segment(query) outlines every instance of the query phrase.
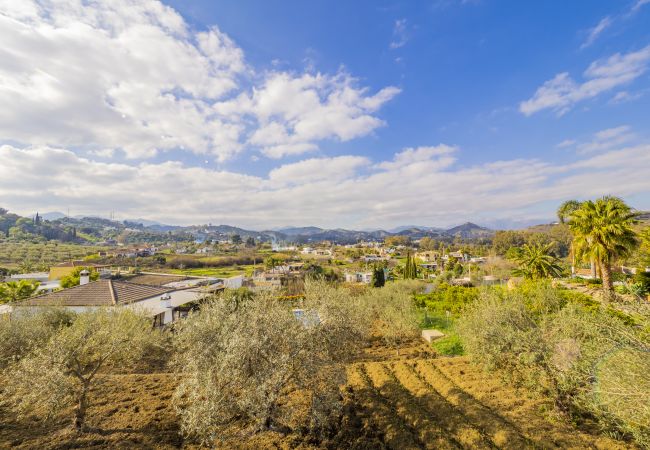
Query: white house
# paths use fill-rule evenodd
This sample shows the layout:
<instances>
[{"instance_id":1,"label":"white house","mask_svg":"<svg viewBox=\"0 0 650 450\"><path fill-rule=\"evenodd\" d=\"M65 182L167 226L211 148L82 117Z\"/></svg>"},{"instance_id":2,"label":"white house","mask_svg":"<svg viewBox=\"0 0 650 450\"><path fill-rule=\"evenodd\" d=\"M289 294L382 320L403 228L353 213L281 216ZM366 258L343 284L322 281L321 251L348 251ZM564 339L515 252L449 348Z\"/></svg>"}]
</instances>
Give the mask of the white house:
<instances>
[{"instance_id":1,"label":"white house","mask_svg":"<svg viewBox=\"0 0 650 450\"><path fill-rule=\"evenodd\" d=\"M346 282L355 283L360 283L369 284L372 280L372 272L347 272L344 274Z\"/></svg>"},{"instance_id":2,"label":"white house","mask_svg":"<svg viewBox=\"0 0 650 450\"><path fill-rule=\"evenodd\" d=\"M185 311L183 306L198 300L214 291L210 286L202 286L198 284L188 287L177 288L166 286L154 286L117 280L103 279L92 282L88 282L88 276L82 272L79 286L34 297L18 302L14 304L12 314L19 314L24 311L31 311L49 307L63 307L79 313L104 307L122 307L131 308L142 312L152 318L154 326L162 326L170 323L183 315ZM215 288L222 289L222 285Z\"/></svg>"}]
</instances>

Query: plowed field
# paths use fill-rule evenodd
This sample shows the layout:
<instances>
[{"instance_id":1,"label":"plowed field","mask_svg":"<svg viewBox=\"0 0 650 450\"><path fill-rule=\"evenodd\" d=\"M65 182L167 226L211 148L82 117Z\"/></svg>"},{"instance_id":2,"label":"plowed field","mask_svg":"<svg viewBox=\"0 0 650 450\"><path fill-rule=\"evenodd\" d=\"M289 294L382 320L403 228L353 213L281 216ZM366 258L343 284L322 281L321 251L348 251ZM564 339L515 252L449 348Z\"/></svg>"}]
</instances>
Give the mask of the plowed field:
<instances>
[{"instance_id":1,"label":"plowed field","mask_svg":"<svg viewBox=\"0 0 650 450\"><path fill-rule=\"evenodd\" d=\"M217 448L377 448L400 449L504 448L511 449L540 448L606 449L629 448L626 444L576 428L560 416L551 413L552 409L548 403L506 385L472 364L464 357L434 357L425 345L415 344L396 355L395 351L378 345L369 348L363 357L348 367L348 385L343 389L345 404L338 435L319 442L294 434L285 435L271 432L244 437L236 442L217 443ZM35 419L17 421L7 409L0 408L0 448L25 448L52 449L75 448L197 448L179 436L176 414L170 404L171 394L176 385L176 375L165 373L104 376L95 390L93 404L89 412L89 422L92 432L79 436L72 435L67 428L69 422L64 416L48 426Z\"/></svg>"}]
</instances>

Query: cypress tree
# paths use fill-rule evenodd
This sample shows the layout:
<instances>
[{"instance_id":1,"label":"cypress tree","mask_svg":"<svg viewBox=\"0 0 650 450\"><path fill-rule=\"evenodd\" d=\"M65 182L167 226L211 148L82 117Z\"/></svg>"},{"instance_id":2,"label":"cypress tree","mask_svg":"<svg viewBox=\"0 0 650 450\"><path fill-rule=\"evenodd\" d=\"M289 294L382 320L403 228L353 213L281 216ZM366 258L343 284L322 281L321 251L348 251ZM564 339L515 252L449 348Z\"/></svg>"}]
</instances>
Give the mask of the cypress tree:
<instances>
[{"instance_id":1,"label":"cypress tree","mask_svg":"<svg viewBox=\"0 0 650 450\"><path fill-rule=\"evenodd\" d=\"M380 266L375 265L373 271L373 275L371 285L374 287L383 287L385 284L385 277L383 268L379 267Z\"/></svg>"}]
</instances>

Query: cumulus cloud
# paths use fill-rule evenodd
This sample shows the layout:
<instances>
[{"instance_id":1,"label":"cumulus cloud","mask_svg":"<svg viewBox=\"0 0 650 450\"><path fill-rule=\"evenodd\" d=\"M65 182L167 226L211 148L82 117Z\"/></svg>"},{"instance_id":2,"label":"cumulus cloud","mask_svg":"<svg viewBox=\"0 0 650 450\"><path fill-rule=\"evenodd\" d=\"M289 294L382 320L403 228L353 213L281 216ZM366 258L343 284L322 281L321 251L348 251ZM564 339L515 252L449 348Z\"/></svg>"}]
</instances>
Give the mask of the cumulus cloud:
<instances>
[{"instance_id":1,"label":"cumulus cloud","mask_svg":"<svg viewBox=\"0 0 650 450\"><path fill-rule=\"evenodd\" d=\"M521 103L519 109L524 115L529 116L545 109L551 109L561 116L569 111L576 103L593 98L616 87L626 84L636 79L646 71L650 57L650 45L640 50L624 54L617 53L605 59L595 61L584 71L585 82L581 83L575 82L567 72L558 74L538 88L532 98Z\"/></svg>"},{"instance_id":2,"label":"cumulus cloud","mask_svg":"<svg viewBox=\"0 0 650 450\"><path fill-rule=\"evenodd\" d=\"M371 114L376 111L386 102L399 93L399 89L392 87L385 88L373 95L367 95L367 89L356 87L356 80L344 72L332 76L305 74L299 77L292 77L285 73L273 74L268 77L259 89L254 89L250 96L243 96L234 101L241 105L240 110L255 117L259 125L248 141L252 145L259 146L265 155L276 158L308 152L318 148L313 142L325 139L336 139L340 141L346 141L363 136L384 125L383 121Z\"/></svg>"},{"instance_id":3,"label":"cumulus cloud","mask_svg":"<svg viewBox=\"0 0 650 450\"><path fill-rule=\"evenodd\" d=\"M109 2L86 2L79 0L23 0L0 2L0 103L12 106L0 109L0 140L36 145L53 145L91 150L121 149L130 158L147 158L162 150L180 149L225 160L250 145L261 146L269 156L277 157L313 150L322 139L350 140L365 135L385 123L373 114L400 90L389 86L373 94L345 72L333 75L298 75L274 71L262 76L246 64L243 51L216 26L204 31L193 30L173 9L153 0L116 0ZM274 136L263 133L264 128L277 123L282 129Z\"/></svg>"},{"instance_id":4,"label":"cumulus cloud","mask_svg":"<svg viewBox=\"0 0 650 450\"><path fill-rule=\"evenodd\" d=\"M570 164L557 165L534 159L508 160L462 167L456 163L440 164L439 160L459 151L441 146L400 151L388 164L376 163L383 168L376 170L366 158L350 155L331 158L317 158L280 166L264 176L252 176L234 172L213 170L206 167L191 167L177 162L126 164L101 162L79 156L72 151L42 146L19 148L7 145L0 147L0 195L4 207L27 214L46 207L53 210L70 208L74 214L102 214L115 209L119 217L145 217L170 223L228 223L262 229L294 223L311 223L332 227L388 227L414 221L434 225L448 225L464 219L524 218L539 203L573 197L578 193L586 198L605 194L628 195L650 191L650 144L632 146L620 146L581 158ZM599 135L603 140L617 136L620 132L610 130ZM201 191L211 195L197 195Z\"/></svg>"}]
</instances>

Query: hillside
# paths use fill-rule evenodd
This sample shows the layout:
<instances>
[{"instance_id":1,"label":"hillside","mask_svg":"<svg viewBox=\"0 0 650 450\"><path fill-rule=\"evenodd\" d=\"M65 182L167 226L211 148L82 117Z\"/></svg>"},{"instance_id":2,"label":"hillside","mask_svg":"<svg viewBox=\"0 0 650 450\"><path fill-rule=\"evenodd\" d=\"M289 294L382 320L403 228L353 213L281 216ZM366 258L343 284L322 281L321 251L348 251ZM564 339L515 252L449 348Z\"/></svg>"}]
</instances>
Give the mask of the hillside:
<instances>
[{"instance_id":1,"label":"hillside","mask_svg":"<svg viewBox=\"0 0 650 450\"><path fill-rule=\"evenodd\" d=\"M18 216L0 208L0 237L8 237L14 240L38 240L42 241L57 240L80 244L95 243L110 240L119 240L124 243L139 242L162 242L172 240L194 240L201 242L208 240L228 240L234 235L238 235L243 239L252 238L260 242L287 242L303 244L327 241L339 244L352 244L362 241L380 241L389 236L404 236L414 240L429 237L449 241L455 238L468 240L490 238L494 231L469 222L446 230L433 227L397 227L391 232L383 230L362 231L338 228L334 229L325 229L313 226L303 227L288 227L277 230L256 231L229 225L203 225L177 226L167 225L143 219L119 221L96 217L60 217L60 213L46 213L51 220L39 216L39 219Z\"/></svg>"}]
</instances>

